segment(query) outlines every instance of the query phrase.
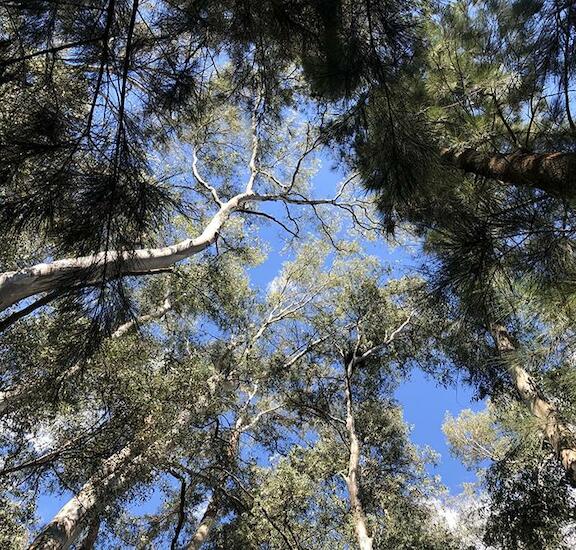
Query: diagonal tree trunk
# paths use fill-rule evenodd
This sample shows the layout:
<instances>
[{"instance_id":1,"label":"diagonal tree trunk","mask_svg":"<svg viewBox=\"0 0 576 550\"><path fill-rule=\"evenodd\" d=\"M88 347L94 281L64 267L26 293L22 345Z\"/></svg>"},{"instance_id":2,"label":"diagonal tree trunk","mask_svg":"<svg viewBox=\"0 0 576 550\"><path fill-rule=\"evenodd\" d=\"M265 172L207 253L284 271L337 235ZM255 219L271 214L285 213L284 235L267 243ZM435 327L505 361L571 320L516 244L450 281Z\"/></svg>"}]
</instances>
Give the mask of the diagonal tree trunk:
<instances>
[{"instance_id":1,"label":"diagonal tree trunk","mask_svg":"<svg viewBox=\"0 0 576 550\"><path fill-rule=\"evenodd\" d=\"M208 505L201 519L191 540L186 547L186 550L199 550L202 545L207 539L213 526L217 520L221 511L221 507L217 492L214 492L209 500ZM228 442L226 454L226 461L230 464L235 463L238 455L240 439L242 432L256 423L259 417L246 426L245 419L241 414L236 421ZM226 480L226 474L222 474L218 482L220 486L224 484Z\"/></svg>"},{"instance_id":2,"label":"diagonal tree trunk","mask_svg":"<svg viewBox=\"0 0 576 550\"><path fill-rule=\"evenodd\" d=\"M257 198L252 191L237 195L222 205L198 237L184 240L171 246L125 251L113 251L103 252L83 257L59 260L49 263L43 263L17 271L6 272L0 275L0 312L24 299L45 292L50 292L70 286L91 284L100 280L105 276L111 278L134 274L150 273L168 268L182 260L199 253L216 241L219 232L232 213L240 208L244 203Z\"/></svg>"},{"instance_id":3,"label":"diagonal tree trunk","mask_svg":"<svg viewBox=\"0 0 576 550\"><path fill-rule=\"evenodd\" d=\"M210 499L207 507L202 517L190 542L186 547L187 550L199 550L204 542L207 540L208 536L220 513L220 505L214 494Z\"/></svg>"},{"instance_id":4,"label":"diagonal tree trunk","mask_svg":"<svg viewBox=\"0 0 576 550\"><path fill-rule=\"evenodd\" d=\"M163 453L169 451L173 445L173 436L177 434L190 417L190 411L184 410L178 414L173 427L162 439L146 444L146 435L150 427L154 425L154 420L150 415L145 422L146 428L141 433L145 438L139 441L135 440L127 445L104 461L98 471L93 474L76 495L69 500L42 530L31 545L29 550L64 550L73 545L86 527L86 522L94 518L94 515L104 508L110 494L122 489L125 485L131 469L143 462L150 453Z\"/></svg>"},{"instance_id":5,"label":"diagonal tree trunk","mask_svg":"<svg viewBox=\"0 0 576 550\"><path fill-rule=\"evenodd\" d=\"M534 379L516 361L510 360L507 368L520 397L534 416L542 422L545 436L561 463L571 484L576 487L576 447L574 435L569 425L563 422L555 406L549 402L539 389ZM492 324L491 329L498 351L504 357L516 351L516 344L504 326L497 324Z\"/></svg>"},{"instance_id":6,"label":"diagonal tree trunk","mask_svg":"<svg viewBox=\"0 0 576 550\"><path fill-rule=\"evenodd\" d=\"M445 163L467 172L522 187L529 187L542 190L551 195L563 199L573 199L576 195L576 153L563 152L535 153L518 152L509 154L489 153L481 152L474 149L467 149L460 151L449 149L443 149L440 154L442 159Z\"/></svg>"},{"instance_id":7,"label":"diagonal tree trunk","mask_svg":"<svg viewBox=\"0 0 576 550\"><path fill-rule=\"evenodd\" d=\"M92 516L104 493L119 488L124 478L125 465L139 456L131 445L127 445L104 461L99 470L87 481L79 492L65 504L49 523L45 526L30 546L30 550L64 550L70 547L81 534L86 525L86 520Z\"/></svg>"}]
</instances>

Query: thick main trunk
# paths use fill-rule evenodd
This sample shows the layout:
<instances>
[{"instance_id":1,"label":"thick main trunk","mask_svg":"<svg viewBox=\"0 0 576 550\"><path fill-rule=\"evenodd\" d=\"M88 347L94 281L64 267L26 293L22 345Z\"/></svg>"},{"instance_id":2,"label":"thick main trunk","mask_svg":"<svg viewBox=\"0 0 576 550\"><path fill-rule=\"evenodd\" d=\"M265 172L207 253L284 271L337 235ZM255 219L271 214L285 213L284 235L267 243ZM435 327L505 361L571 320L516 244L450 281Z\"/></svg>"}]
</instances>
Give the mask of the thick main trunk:
<instances>
[{"instance_id":1,"label":"thick main trunk","mask_svg":"<svg viewBox=\"0 0 576 550\"><path fill-rule=\"evenodd\" d=\"M103 492L112 490L122 482L123 476L123 465L134 456L133 446L128 445L105 460L100 469L87 481L79 492L63 506L53 518L42 530L30 546L30 550L63 550L68 548L76 542L86 525L86 519L93 514Z\"/></svg>"},{"instance_id":2,"label":"thick main trunk","mask_svg":"<svg viewBox=\"0 0 576 550\"><path fill-rule=\"evenodd\" d=\"M357 542L361 550L372 550L373 544L373 539L370 535L367 525L365 513L359 495L360 490L358 478L360 465L361 447L356 431L352 398L351 380L353 360L347 368L345 387L346 407L347 411L346 418L346 428L348 433L349 445L349 452L348 471L346 480Z\"/></svg>"},{"instance_id":3,"label":"thick main trunk","mask_svg":"<svg viewBox=\"0 0 576 550\"><path fill-rule=\"evenodd\" d=\"M75 543L86 525L86 521L94 516L97 512L105 507L110 494L123 488L126 483L130 470L142 462L150 453L163 453L169 451L173 444L173 436L177 434L190 417L190 412L184 409L176 418L172 429L168 431L162 439L155 441L150 445L146 445L144 441L136 439L103 462L99 470L86 482L78 493L64 505L56 515L43 529L31 545L29 550L65 550ZM141 434L145 437L150 427L154 425L154 417L148 416L145 422L146 427Z\"/></svg>"},{"instance_id":4,"label":"thick main trunk","mask_svg":"<svg viewBox=\"0 0 576 550\"><path fill-rule=\"evenodd\" d=\"M193 537L187 547L187 550L199 550L203 544L207 539L212 527L216 521L220 512L220 507L218 501L213 496L210 500L206 509L197 527Z\"/></svg>"},{"instance_id":5,"label":"thick main trunk","mask_svg":"<svg viewBox=\"0 0 576 550\"><path fill-rule=\"evenodd\" d=\"M542 422L545 437L560 461L572 485L576 486L576 447L573 433L569 426L562 421L555 406L546 399L528 372L518 365L515 361L510 361L508 367L508 371L522 400L528 407L533 415ZM501 325L493 324L491 330L498 350L503 356L515 351L516 347L507 330Z\"/></svg>"},{"instance_id":6,"label":"thick main trunk","mask_svg":"<svg viewBox=\"0 0 576 550\"><path fill-rule=\"evenodd\" d=\"M569 199L576 197L576 153L553 152L549 153L528 153L520 152L508 154L486 153L471 149L456 151L452 149L443 149L440 157L447 163L466 172L498 180L518 186L526 186L542 190L558 198Z\"/></svg>"},{"instance_id":7,"label":"thick main trunk","mask_svg":"<svg viewBox=\"0 0 576 550\"><path fill-rule=\"evenodd\" d=\"M151 273L168 268L180 261L204 250L215 241L221 228L232 213L254 196L250 193L243 193L234 197L224 204L204 229L201 235L193 239L187 239L171 246L135 250L122 252L116 251L103 252L83 257L58 260L50 263L43 263L17 271L6 272L0 275L0 312L23 299L44 292L50 292L63 287L93 284L105 276L111 278L133 274Z\"/></svg>"}]
</instances>

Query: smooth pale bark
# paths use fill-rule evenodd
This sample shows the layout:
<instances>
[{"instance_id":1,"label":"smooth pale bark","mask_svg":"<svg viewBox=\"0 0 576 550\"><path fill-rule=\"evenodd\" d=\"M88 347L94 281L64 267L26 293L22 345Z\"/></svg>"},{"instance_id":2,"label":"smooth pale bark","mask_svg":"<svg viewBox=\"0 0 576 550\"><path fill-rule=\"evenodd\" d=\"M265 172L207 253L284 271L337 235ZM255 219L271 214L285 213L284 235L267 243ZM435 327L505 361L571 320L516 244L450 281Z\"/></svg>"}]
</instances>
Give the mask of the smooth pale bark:
<instances>
[{"instance_id":1,"label":"smooth pale bark","mask_svg":"<svg viewBox=\"0 0 576 550\"><path fill-rule=\"evenodd\" d=\"M528 407L533 415L542 422L545 436L561 463L572 485L576 486L576 448L574 440L574 435L570 427L561 421L560 416L555 406L546 399L528 372L518 365L516 361L512 360L507 367L516 388L522 400ZM512 353L516 350L516 345L505 327L493 323L491 330L498 350L503 356Z\"/></svg>"},{"instance_id":2,"label":"smooth pale bark","mask_svg":"<svg viewBox=\"0 0 576 550\"><path fill-rule=\"evenodd\" d=\"M172 305L168 297L161 306L150 313L139 317L123 324L113 332L111 338L119 338L133 329L147 322L161 318L172 309ZM20 384L7 390L0 392L0 417L18 401L24 397L26 393L30 388L28 384ZM81 370L81 364L77 363L69 369L65 376L70 379Z\"/></svg>"},{"instance_id":3,"label":"smooth pale bark","mask_svg":"<svg viewBox=\"0 0 576 550\"><path fill-rule=\"evenodd\" d=\"M346 412L346 428L348 433L349 445L349 449L348 472L346 477L346 481L356 537L360 550L372 550L373 544L373 537L370 536L366 520L366 516L359 495L360 490L358 478L360 465L361 447L356 431L352 395L351 380L356 359L352 359L346 367L345 386Z\"/></svg>"},{"instance_id":4,"label":"smooth pale bark","mask_svg":"<svg viewBox=\"0 0 576 550\"><path fill-rule=\"evenodd\" d=\"M182 411L175 420L173 428L160 440L148 445L142 441L130 443L104 461L99 470L86 482L78 493L68 501L45 527L30 546L30 550L64 550L73 545L86 527L86 522L106 506L110 493L123 488L126 482L130 469L141 463L146 457L149 452L155 453L168 451L172 447L173 438L182 428L183 424L190 418L190 411ZM145 437L148 430L154 426L154 420L151 416L145 420L146 429L141 433Z\"/></svg>"},{"instance_id":5,"label":"smooth pale bark","mask_svg":"<svg viewBox=\"0 0 576 550\"><path fill-rule=\"evenodd\" d=\"M207 507L197 527L193 537L187 547L187 550L199 550L204 542L206 541L212 527L215 523L220 513L220 506L218 501L213 496L209 502Z\"/></svg>"},{"instance_id":6,"label":"smooth pale bark","mask_svg":"<svg viewBox=\"0 0 576 550\"><path fill-rule=\"evenodd\" d=\"M542 190L558 198L566 199L573 198L576 194L576 153L553 152L549 153L530 153L520 152L508 154L486 153L471 149L459 151L451 149L443 149L440 154L443 161L466 172L520 186L526 186Z\"/></svg>"},{"instance_id":7,"label":"smooth pale bark","mask_svg":"<svg viewBox=\"0 0 576 550\"><path fill-rule=\"evenodd\" d=\"M103 493L119 487L124 479L122 474L124 470L123 466L131 459L137 458L132 445L128 445L104 461L100 469L87 481L79 492L65 504L49 523L45 526L30 546L30 550L63 550L69 548L77 539L85 528L86 520L92 515L98 504Z\"/></svg>"},{"instance_id":8,"label":"smooth pale bark","mask_svg":"<svg viewBox=\"0 0 576 550\"><path fill-rule=\"evenodd\" d=\"M237 195L223 204L199 236L193 239L187 239L171 246L120 252L116 251L103 252L83 257L58 260L50 263L43 263L17 271L6 272L0 275L0 312L24 299L45 292L50 292L68 286L84 286L95 283L104 277L111 278L134 274L152 273L169 268L178 262L199 253L216 241L219 232L232 213L248 201L260 199L252 192L245 192Z\"/></svg>"},{"instance_id":9,"label":"smooth pale bark","mask_svg":"<svg viewBox=\"0 0 576 550\"><path fill-rule=\"evenodd\" d=\"M138 317L127 322L118 327L112 334L111 338L119 338L133 329L148 322L162 318L173 308L173 306L169 297L167 297L162 305L149 313Z\"/></svg>"}]
</instances>

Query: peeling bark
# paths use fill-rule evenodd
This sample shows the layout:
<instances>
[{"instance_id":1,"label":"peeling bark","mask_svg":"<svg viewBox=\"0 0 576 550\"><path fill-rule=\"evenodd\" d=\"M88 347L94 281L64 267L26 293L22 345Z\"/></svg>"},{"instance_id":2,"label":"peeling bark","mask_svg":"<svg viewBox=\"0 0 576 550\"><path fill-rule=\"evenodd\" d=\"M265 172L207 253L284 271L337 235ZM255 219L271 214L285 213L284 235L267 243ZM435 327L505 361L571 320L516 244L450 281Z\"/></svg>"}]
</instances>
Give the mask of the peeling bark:
<instances>
[{"instance_id":1,"label":"peeling bark","mask_svg":"<svg viewBox=\"0 0 576 550\"><path fill-rule=\"evenodd\" d=\"M562 421L556 407L546 399L529 373L514 361L510 361L507 368L520 397L530 410L532 414L542 422L545 437L561 463L571 484L576 487L576 448L574 435L572 429ZM505 327L493 323L491 330L499 353L503 356L513 353L516 349L516 345Z\"/></svg>"},{"instance_id":2,"label":"peeling bark","mask_svg":"<svg viewBox=\"0 0 576 550\"><path fill-rule=\"evenodd\" d=\"M542 190L551 195L564 200L576 197L576 153L553 152L549 153L531 153L519 152L508 154L486 153L471 149L456 151L452 149L443 149L440 154L443 161L463 171L512 184L518 186L524 186Z\"/></svg>"}]
</instances>

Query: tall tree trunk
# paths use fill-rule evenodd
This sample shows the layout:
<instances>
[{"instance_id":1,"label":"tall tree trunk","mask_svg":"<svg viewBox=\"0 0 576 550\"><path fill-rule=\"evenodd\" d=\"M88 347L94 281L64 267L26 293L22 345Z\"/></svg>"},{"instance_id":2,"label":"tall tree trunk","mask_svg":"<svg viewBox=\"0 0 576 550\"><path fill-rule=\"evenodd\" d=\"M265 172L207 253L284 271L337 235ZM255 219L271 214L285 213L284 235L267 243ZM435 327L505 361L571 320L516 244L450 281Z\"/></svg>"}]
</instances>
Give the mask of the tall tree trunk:
<instances>
[{"instance_id":1,"label":"tall tree trunk","mask_svg":"<svg viewBox=\"0 0 576 550\"><path fill-rule=\"evenodd\" d=\"M553 152L549 153L529 153L519 152L510 154L486 153L471 149L456 151L452 149L445 149L440 152L443 161L466 172L498 180L518 186L525 186L542 190L551 195L563 199L570 199L576 197L576 153Z\"/></svg>"},{"instance_id":2,"label":"tall tree trunk","mask_svg":"<svg viewBox=\"0 0 576 550\"><path fill-rule=\"evenodd\" d=\"M545 436L561 463L571 484L576 487L576 448L574 435L569 426L562 421L556 407L546 399L529 373L520 366L516 360L508 361L507 369L522 400L528 407L533 415L542 422ZM497 324L492 324L491 330L499 353L504 357L516 351L516 345L504 326Z\"/></svg>"},{"instance_id":3,"label":"tall tree trunk","mask_svg":"<svg viewBox=\"0 0 576 550\"><path fill-rule=\"evenodd\" d=\"M373 537L370 536L366 520L366 516L359 496L360 490L358 478L360 467L361 446L356 431L353 404L351 380L356 359L352 359L346 366L345 387L346 411L346 428L348 433L349 445L349 452L348 471L346 479L355 532L358 544L361 550L372 550L373 542Z\"/></svg>"},{"instance_id":4,"label":"tall tree trunk","mask_svg":"<svg viewBox=\"0 0 576 550\"><path fill-rule=\"evenodd\" d=\"M210 533L211 529L215 523L221 511L219 499L217 493L213 493L209 501L206 509L186 550L199 550L202 545L207 539ZM226 459L229 465L235 463L237 458L239 447L241 433L245 427L245 420L243 416L239 416L236 421L229 440L227 448ZM218 485L224 485L226 478L225 473L219 477ZM217 492L219 487L216 487Z\"/></svg>"},{"instance_id":5,"label":"tall tree trunk","mask_svg":"<svg viewBox=\"0 0 576 550\"><path fill-rule=\"evenodd\" d=\"M136 458L132 445L127 445L104 461L100 468L84 485L77 495L68 501L43 529L31 544L30 550L63 550L68 548L76 542L86 525L86 519L92 515L98 504L103 493L117 488L123 480L124 465L131 459Z\"/></svg>"},{"instance_id":6,"label":"tall tree trunk","mask_svg":"<svg viewBox=\"0 0 576 550\"><path fill-rule=\"evenodd\" d=\"M99 470L86 482L78 493L64 505L52 520L48 523L30 546L30 550L64 550L74 544L86 526L86 521L105 506L102 501L107 502L110 493L120 489L124 486L129 470L143 461L149 453L161 453L166 452L171 448L174 437L190 417L190 412L184 409L176 418L172 429L162 438L147 445L143 440L135 440L105 460ZM150 427L154 425L154 419L151 415L145 421L145 428L141 433L145 438Z\"/></svg>"},{"instance_id":7,"label":"tall tree trunk","mask_svg":"<svg viewBox=\"0 0 576 550\"><path fill-rule=\"evenodd\" d=\"M207 507L202 517L190 542L186 548L189 550L199 550L208 537L212 527L215 523L220 513L220 505L214 494L210 499Z\"/></svg>"}]
</instances>

